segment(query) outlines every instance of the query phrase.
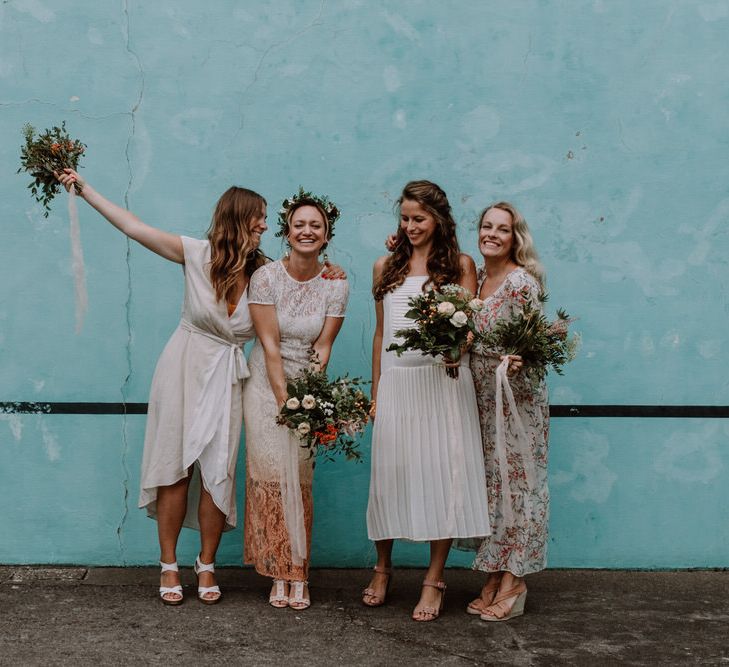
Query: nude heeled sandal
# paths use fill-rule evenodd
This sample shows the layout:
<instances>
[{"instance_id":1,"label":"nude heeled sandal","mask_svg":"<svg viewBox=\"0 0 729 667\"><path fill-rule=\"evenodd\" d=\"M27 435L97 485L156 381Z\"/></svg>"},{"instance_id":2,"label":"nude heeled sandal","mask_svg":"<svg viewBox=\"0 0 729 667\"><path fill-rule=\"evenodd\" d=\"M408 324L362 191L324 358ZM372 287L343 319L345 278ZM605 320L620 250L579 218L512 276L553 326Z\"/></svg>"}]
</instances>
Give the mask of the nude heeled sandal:
<instances>
[{"instance_id":1,"label":"nude heeled sandal","mask_svg":"<svg viewBox=\"0 0 729 667\"><path fill-rule=\"evenodd\" d=\"M279 579L274 579L273 584L275 587L275 593L272 592L269 596L269 604L276 608L284 608L288 606L289 600L289 596L284 593L285 589L286 581Z\"/></svg>"},{"instance_id":2,"label":"nude heeled sandal","mask_svg":"<svg viewBox=\"0 0 729 667\"><path fill-rule=\"evenodd\" d=\"M194 566L194 570L198 578L198 598L202 603L210 605L218 603L222 596L219 586L215 585L210 587L204 587L199 585L199 574L203 572L209 572L214 573L215 571L214 563L203 564L198 554ZM204 597L205 595L211 593L215 595L212 597Z\"/></svg>"},{"instance_id":3,"label":"nude heeled sandal","mask_svg":"<svg viewBox=\"0 0 729 667\"><path fill-rule=\"evenodd\" d=\"M288 606L297 611L305 610L311 606L310 598L304 598L304 586L308 585L308 581L290 581L290 593L288 602Z\"/></svg>"},{"instance_id":4,"label":"nude heeled sandal","mask_svg":"<svg viewBox=\"0 0 729 667\"><path fill-rule=\"evenodd\" d=\"M489 607L487 607L486 612L480 615L481 620L490 622L495 621L505 621L523 615L527 591L526 585L522 581L521 583L500 595L497 596ZM506 600L513 597L517 597L508 611L504 612L505 605L501 604ZM486 613L489 609L493 613Z\"/></svg>"},{"instance_id":5,"label":"nude heeled sandal","mask_svg":"<svg viewBox=\"0 0 729 667\"><path fill-rule=\"evenodd\" d=\"M171 606L176 606L182 604L183 600L183 590L181 585L177 583L177 585L170 587L160 585L159 590L159 595L163 604ZM177 562L167 563L160 561L161 573L168 571L179 572ZM164 597L172 594L180 596L175 598Z\"/></svg>"},{"instance_id":6,"label":"nude heeled sandal","mask_svg":"<svg viewBox=\"0 0 729 667\"><path fill-rule=\"evenodd\" d=\"M362 600L363 604L370 607L378 607L384 605L387 599L389 592L391 580L392 568L387 568L376 566L372 569L376 572L387 576L387 580L384 597L380 598L372 587L365 588L362 592L363 597ZM365 601L364 596L374 599L371 602Z\"/></svg>"},{"instance_id":7,"label":"nude heeled sandal","mask_svg":"<svg viewBox=\"0 0 729 667\"><path fill-rule=\"evenodd\" d=\"M444 600L446 585L444 581L434 581L424 580L422 584L423 587L431 587L441 590L441 595L440 602L438 607L424 607L418 611L414 611L412 618L418 622L428 622L436 620L439 616L444 607ZM429 618L416 618L415 613L429 616Z\"/></svg>"},{"instance_id":8,"label":"nude heeled sandal","mask_svg":"<svg viewBox=\"0 0 729 667\"><path fill-rule=\"evenodd\" d=\"M487 584L482 590L478 598L471 601L467 606L466 613L473 615L480 615L484 613L484 609L494 603L494 599L499 589L501 577L499 576L492 576L489 580Z\"/></svg>"}]
</instances>

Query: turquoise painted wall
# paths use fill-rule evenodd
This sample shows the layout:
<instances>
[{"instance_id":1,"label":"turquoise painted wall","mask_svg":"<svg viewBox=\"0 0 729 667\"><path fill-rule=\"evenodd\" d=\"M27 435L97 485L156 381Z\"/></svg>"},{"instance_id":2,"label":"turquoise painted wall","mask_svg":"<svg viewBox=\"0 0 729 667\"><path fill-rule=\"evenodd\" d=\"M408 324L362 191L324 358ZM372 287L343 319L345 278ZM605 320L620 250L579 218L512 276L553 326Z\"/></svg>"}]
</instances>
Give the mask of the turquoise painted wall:
<instances>
[{"instance_id":1,"label":"turquoise painted wall","mask_svg":"<svg viewBox=\"0 0 729 667\"><path fill-rule=\"evenodd\" d=\"M526 213L548 272L552 301L578 315L585 343L580 358L550 384L553 403L616 404L729 404L727 365L729 170L728 1L627 0L490 2L378 1L176 2L7 0L0 4L0 214L3 242L0 246L0 401L145 401L156 359L179 317L183 280L179 268L128 242L86 206L80 209L90 304L82 332L76 335L67 219L62 199L48 219L26 193L26 175L15 175L23 123L46 127L67 119L69 130L89 145L84 174L98 189L152 224L181 233L202 236L219 193L233 183L259 190L273 205L300 185L331 195L344 212L332 254L350 274L353 298L336 348L332 370L368 374L373 317L369 291L371 265L395 224L391 206L404 182L428 177L446 188L458 216L463 247L476 253L473 222L480 207L495 198L512 198ZM556 567L729 567L729 424L726 420L554 419L551 441L552 537L550 564ZM144 417L0 414L0 563L152 564L157 558L155 524L136 509ZM361 566L374 560L364 523L369 466L338 463L317 467L314 563L318 565ZM229 565L240 562L240 533L226 534L218 560ZM423 545L400 545L400 562L422 563L427 553ZM185 532L180 561L194 558L196 535ZM270 232L263 247L275 257L281 248Z\"/></svg>"}]
</instances>

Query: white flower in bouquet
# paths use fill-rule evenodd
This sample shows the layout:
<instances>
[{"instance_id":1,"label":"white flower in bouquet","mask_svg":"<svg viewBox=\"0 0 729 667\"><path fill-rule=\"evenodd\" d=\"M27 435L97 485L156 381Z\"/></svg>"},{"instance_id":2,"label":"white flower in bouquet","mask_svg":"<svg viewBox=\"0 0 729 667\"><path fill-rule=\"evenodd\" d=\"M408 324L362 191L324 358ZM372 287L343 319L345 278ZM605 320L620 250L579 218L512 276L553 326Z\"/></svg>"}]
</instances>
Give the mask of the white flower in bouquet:
<instances>
[{"instance_id":1,"label":"white flower in bouquet","mask_svg":"<svg viewBox=\"0 0 729 667\"><path fill-rule=\"evenodd\" d=\"M290 397L286 402L286 406L288 409L295 410L300 406L300 401L295 397Z\"/></svg>"},{"instance_id":2,"label":"white flower in bouquet","mask_svg":"<svg viewBox=\"0 0 729 667\"><path fill-rule=\"evenodd\" d=\"M478 312L482 310L484 306L484 301L478 298L473 298L468 304L469 308L474 311Z\"/></svg>"},{"instance_id":3,"label":"white flower in bouquet","mask_svg":"<svg viewBox=\"0 0 729 667\"><path fill-rule=\"evenodd\" d=\"M466 325L468 321L468 316L462 311L458 311L453 314L449 321L456 327L460 328Z\"/></svg>"},{"instance_id":4,"label":"white flower in bouquet","mask_svg":"<svg viewBox=\"0 0 729 667\"><path fill-rule=\"evenodd\" d=\"M301 436L305 436L306 435L310 432L311 428L309 423L307 422L303 422L298 425L298 426L296 430Z\"/></svg>"},{"instance_id":5,"label":"white flower in bouquet","mask_svg":"<svg viewBox=\"0 0 729 667\"><path fill-rule=\"evenodd\" d=\"M443 301L438 304L437 309L439 313L448 316L454 315L456 308L454 304L448 301Z\"/></svg>"},{"instance_id":6,"label":"white flower in bouquet","mask_svg":"<svg viewBox=\"0 0 729 667\"><path fill-rule=\"evenodd\" d=\"M316 405L316 400L313 395L308 394L303 397L301 403L302 407L307 410L313 409Z\"/></svg>"}]
</instances>

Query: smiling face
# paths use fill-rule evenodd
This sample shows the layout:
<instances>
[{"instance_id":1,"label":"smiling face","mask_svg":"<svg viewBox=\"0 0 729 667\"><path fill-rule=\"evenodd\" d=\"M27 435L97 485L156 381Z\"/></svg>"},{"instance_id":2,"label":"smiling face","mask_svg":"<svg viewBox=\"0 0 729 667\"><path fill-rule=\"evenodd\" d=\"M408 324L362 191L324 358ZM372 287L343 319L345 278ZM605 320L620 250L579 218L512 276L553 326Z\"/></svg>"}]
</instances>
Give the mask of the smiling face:
<instances>
[{"instance_id":1,"label":"smiling face","mask_svg":"<svg viewBox=\"0 0 729 667\"><path fill-rule=\"evenodd\" d=\"M483 215L479 229L479 249L484 259L501 259L506 260L511 259L514 242L513 223L511 214L507 211L497 208L490 208Z\"/></svg>"},{"instance_id":2,"label":"smiling face","mask_svg":"<svg viewBox=\"0 0 729 667\"><path fill-rule=\"evenodd\" d=\"M248 228L253 246L254 249L259 247L262 235L268 228L266 221L266 208L263 204L260 214L252 218L249 223Z\"/></svg>"},{"instance_id":3,"label":"smiling face","mask_svg":"<svg viewBox=\"0 0 729 667\"><path fill-rule=\"evenodd\" d=\"M431 243L437 227L437 222L432 214L425 209L420 203L414 200L404 199L400 206L400 228L414 247L424 247Z\"/></svg>"},{"instance_id":4,"label":"smiling face","mask_svg":"<svg viewBox=\"0 0 729 667\"><path fill-rule=\"evenodd\" d=\"M315 206L305 205L294 210L289 222L287 238L293 252L305 255L318 255L327 241L327 226L323 215Z\"/></svg>"}]
</instances>

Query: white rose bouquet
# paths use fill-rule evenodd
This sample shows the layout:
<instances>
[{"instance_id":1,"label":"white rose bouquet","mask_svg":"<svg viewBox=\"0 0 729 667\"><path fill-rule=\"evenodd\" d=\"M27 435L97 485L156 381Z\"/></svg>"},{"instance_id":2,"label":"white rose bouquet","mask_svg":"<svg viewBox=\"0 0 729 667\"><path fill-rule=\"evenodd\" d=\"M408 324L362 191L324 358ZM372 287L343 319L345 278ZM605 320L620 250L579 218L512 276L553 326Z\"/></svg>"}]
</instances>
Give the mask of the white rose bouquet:
<instances>
[{"instance_id":1,"label":"white rose bouquet","mask_svg":"<svg viewBox=\"0 0 729 667\"><path fill-rule=\"evenodd\" d=\"M361 455L358 449L357 436L363 432L369 417L370 401L360 387L367 383L360 378L350 378L346 376L330 381L324 371L308 368L287 382L287 399L277 418L277 423L286 426L301 439L302 447L308 447L311 456L321 455L330 460L336 455L343 455L346 460L361 460Z\"/></svg>"},{"instance_id":2,"label":"white rose bouquet","mask_svg":"<svg viewBox=\"0 0 729 667\"><path fill-rule=\"evenodd\" d=\"M410 308L404 316L415 321L415 327L399 330L394 333L403 342L391 344L387 349L400 355L406 350L420 350L423 355L442 356L446 362L458 362L464 349L469 345L469 334L475 334L476 330L473 315L484 307L483 301L474 297L469 291L459 285L449 284L437 289L433 289L411 298L409 302ZM453 378L458 378L458 367L446 365L446 373Z\"/></svg>"}]
</instances>

